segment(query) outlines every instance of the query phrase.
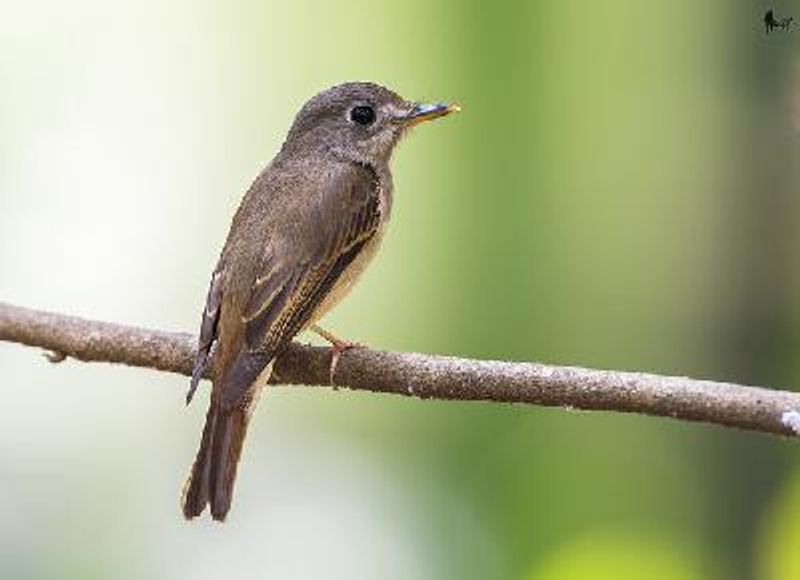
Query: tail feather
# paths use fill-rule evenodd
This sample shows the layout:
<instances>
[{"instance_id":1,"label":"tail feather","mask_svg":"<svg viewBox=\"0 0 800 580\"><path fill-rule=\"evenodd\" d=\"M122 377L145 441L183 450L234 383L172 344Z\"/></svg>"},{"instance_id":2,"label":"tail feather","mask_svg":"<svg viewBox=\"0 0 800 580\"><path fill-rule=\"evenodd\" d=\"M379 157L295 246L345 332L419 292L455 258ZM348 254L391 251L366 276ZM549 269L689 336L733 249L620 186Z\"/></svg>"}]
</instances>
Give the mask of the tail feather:
<instances>
[{"instance_id":1,"label":"tail feather","mask_svg":"<svg viewBox=\"0 0 800 580\"><path fill-rule=\"evenodd\" d=\"M223 522L230 509L237 469L242 450L248 423L248 413L246 408L238 407L227 411L220 411L219 436L215 433L211 453L211 463L209 476L211 512L213 519Z\"/></svg>"},{"instance_id":2,"label":"tail feather","mask_svg":"<svg viewBox=\"0 0 800 580\"><path fill-rule=\"evenodd\" d=\"M187 520L199 516L210 502L212 518L223 522L230 508L237 469L247 429L249 414L246 406L225 410L212 402L208 411L199 449L183 494L183 512Z\"/></svg>"},{"instance_id":3,"label":"tail feather","mask_svg":"<svg viewBox=\"0 0 800 580\"><path fill-rule=\"evenodd\" d=\"M208 486L210 467L210 453L216 415L213 403L208 410L199 448L189 476L184 486L182 501L183 512L186 519L191 519L200 515L209 501L209 493Z\"/></svg>"}]
</instances>

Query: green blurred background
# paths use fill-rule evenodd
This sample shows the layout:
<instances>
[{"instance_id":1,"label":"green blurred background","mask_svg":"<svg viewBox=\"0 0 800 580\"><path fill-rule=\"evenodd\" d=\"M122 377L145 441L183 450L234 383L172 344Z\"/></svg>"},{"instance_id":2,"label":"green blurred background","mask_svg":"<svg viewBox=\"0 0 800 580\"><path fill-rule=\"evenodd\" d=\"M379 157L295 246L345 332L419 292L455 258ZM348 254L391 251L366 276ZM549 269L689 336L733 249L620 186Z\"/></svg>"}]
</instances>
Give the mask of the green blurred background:
<instances>
[{"instance_id":1,"label":"green blurred background","mask_svg":"<svg viewBox=\"0 0 800 580\"><path fill-rule=\"evenodd\" d=\"M411 98L460 101L464 114L418 129L395 157L396 211L381 254L356 291L326 322L337 333L379 348L653 371L784 387L800 384L800 28L764 36L764 2L495 2L313 3L5 0L0 28L0 300L108 320L179 330L196 330L210 273L241 194L279 146L295 112L308 96L341 80L374 79ZM185 378L154 372L68 362L56 367L17 345L0 344L0 577L5 578L556 579L800 579L800 462L796 444L781 439L656 419L528 407L412 400L362 393L276 388L263 397L248 442L232 515L224 526L181 520L177 498L199 439L205 400L184 410ZM775 2L776 15L800 17L800 4Z\"/></svg>"}]
</instances>

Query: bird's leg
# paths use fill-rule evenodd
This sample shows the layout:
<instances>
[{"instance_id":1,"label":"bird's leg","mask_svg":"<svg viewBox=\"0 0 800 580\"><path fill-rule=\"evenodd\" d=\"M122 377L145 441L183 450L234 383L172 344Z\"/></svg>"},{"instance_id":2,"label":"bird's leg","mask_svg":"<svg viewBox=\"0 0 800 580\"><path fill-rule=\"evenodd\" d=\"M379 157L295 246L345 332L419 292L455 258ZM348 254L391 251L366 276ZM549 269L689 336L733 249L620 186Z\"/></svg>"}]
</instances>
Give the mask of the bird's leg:
<instances>
[{"instance_id":1,"label":"bird's leg","mask_svg":"<svg viewBox=\"0 0 800 580\"><path fill-rule=\"evenodd\" d=\"M336 336L315 324L309 327L309 329L327 341L331 343L331 360L329 372L330 385L334 385L334 377L340 356L345 351L355 348L362 348L365 346L360 343L342 339Z\"/></svg>"}]
</instances>

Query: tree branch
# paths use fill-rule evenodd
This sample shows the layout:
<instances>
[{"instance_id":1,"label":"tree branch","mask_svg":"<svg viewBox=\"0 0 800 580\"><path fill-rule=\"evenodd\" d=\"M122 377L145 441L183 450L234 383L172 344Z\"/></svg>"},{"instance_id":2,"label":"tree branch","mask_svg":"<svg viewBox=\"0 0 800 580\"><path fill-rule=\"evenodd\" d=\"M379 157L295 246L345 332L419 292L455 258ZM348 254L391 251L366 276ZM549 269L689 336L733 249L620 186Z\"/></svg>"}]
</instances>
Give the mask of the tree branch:
<instances>
[{"instance_id":1,"label":"tree branch","mask_svg":"<svg viewBox=\"0 0 800 580\"><path fill-rule=\"evenodd\" d=\"M477 400L635 413L704 422L756 431L787 435L800 435L800 393L726 383L632 372L611 371L528 363L472 360L452 357L355 349L344 353L337 367L336 384L353 389L445 400ZM57 363L67 357L87 362L108 362L191 375L196 339L190 334L143 329L28 309L0 303L0 339L46 349L49 360ZM274 376L282 384L328 385L330 349L293 344L276 360Z\"/></svg>"}]
</instances>

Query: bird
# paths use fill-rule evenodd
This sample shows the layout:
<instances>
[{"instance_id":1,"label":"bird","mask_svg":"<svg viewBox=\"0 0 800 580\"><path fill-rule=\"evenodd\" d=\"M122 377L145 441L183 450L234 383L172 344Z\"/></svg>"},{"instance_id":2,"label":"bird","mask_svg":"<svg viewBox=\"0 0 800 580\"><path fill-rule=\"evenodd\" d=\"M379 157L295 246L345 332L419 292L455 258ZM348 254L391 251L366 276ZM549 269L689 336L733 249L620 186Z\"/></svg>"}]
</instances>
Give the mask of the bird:
<instances>
[{"instance_id":1,"label":"bird","mask_svg":"<svg viewBox=\"0 0 800 580\"><path fill-rule=\"evenodd\" d=\"M326 331L316 323L349 292L379 248L391 213L394 186L389 162L397 144L414 126L461 110L458 104L440 102L429 104L406 100L391 90L373 82L345 82L321 92L305 103L297 114L277 155L255 179L236 210L225 243L211 276L186 403L190 403L203 376L210 370L212 388L200 444L182 495L182 513L187 520L200 516L208 505L213 520L225 521L231 507L235 480L248 424L261 392L269 379L274 359L301 331L312 330L331 342L331 378L340 353L356 345Z\"/></svg>"}]
</instances>

